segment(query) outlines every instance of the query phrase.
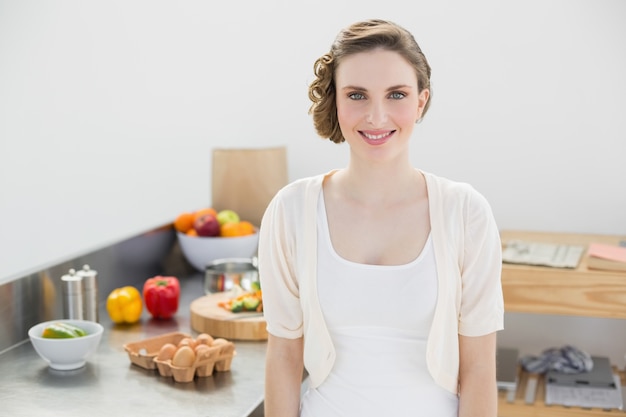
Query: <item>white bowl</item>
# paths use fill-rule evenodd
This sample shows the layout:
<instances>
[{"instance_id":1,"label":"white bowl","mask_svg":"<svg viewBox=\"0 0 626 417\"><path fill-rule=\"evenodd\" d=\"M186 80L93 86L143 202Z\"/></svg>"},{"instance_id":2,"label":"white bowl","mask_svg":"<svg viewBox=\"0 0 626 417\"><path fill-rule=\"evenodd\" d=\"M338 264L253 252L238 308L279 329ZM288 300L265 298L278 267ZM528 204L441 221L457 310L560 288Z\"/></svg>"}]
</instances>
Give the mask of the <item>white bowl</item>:
<instances>
[{"instance_id":1,"label":"white bowl","mask_svg":"<svg viewBox=\"0 0 626 417\"><path fill-rule=\"evenodd\" d=\"M218 259L231 258L250 258L256 255L259 237L257 232L250 235L235 237L199 237L191 236L178 232L177 234L181 249L184 256L190 264L200 271L204 271L207 265Z\"/></svg>"},{"instance_id":2,"label":"white bowl","mask_svg":"<svg viewBox=\"0 0 626 417\"><path fill-rule=\"evenodd\" d=\"M37 324L30 328L28 332L29 337L34 348L41 358L48 362L50 367L57 370L68 370L77 369L85 365L86 359L96 351L101 339L103 332L103 326L96 322L81 320L58 319ZM44 328L51 324L60 322L68 323L81 328L88 334L81 337L61 339L47 338L42 337Z\"/></svg>"}]
</instances>

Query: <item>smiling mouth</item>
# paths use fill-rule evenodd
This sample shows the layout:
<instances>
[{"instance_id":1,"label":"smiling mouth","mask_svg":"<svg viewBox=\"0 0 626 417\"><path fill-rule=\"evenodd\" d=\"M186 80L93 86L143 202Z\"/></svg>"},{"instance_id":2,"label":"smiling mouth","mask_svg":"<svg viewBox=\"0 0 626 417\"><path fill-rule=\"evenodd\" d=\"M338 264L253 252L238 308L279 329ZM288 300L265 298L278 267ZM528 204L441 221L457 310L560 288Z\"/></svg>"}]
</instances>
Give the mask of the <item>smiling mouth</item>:
<instances>
[{"instance_id":1,"label":"smiling mouth","mask_svg":"<svg viewBox=\"0 0 626 417\"><path fill-rule=\"evenodd\" d=\"M373 134L367 133L363 131L360 132L365 138L376 141L377 140L381 140L387 138L392 135L395 131L396 130L394 130L379 134Z\"/></svg>"}]
</instances>

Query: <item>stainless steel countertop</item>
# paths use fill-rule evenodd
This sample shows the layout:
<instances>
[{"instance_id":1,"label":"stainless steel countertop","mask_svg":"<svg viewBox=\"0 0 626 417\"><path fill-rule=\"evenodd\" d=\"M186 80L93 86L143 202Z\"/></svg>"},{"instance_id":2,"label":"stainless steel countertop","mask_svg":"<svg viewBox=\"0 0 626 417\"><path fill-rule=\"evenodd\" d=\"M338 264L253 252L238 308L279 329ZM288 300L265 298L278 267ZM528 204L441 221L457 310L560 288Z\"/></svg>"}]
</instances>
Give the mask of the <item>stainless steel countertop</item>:
<instances>
[{"instance_id":1,"label":"stainless steel countertop","mask_svg":"<svg viewBox=\"0 0 626 417\"><path fill-rule=\"evenodd\" d=\"M190 302L203 295L203 275L198 273L180 280L181 286L181 299L179 310L174 319L165 321L152 320L145 309L140 323L127 326L115 325L111 322L102 304L100 308L100 322L104 327L104 333L97 353L88 360L85 367L74 371L56 371L49 368L44 360L39 357L28 340L0 354L0 416L14 417L25 416L88 416L92 417L118 415L138 417L146 416L247 417L263 402L266 342L248 341L235 341L236 355L228 372L214 372L212 376L196 378L191 383L177 383L171 378L161 377L156 369L149 371L132 364L123 348L123 344L170 332L179 331L197 335L190 327Z\"/></svg>"}]
</instances>

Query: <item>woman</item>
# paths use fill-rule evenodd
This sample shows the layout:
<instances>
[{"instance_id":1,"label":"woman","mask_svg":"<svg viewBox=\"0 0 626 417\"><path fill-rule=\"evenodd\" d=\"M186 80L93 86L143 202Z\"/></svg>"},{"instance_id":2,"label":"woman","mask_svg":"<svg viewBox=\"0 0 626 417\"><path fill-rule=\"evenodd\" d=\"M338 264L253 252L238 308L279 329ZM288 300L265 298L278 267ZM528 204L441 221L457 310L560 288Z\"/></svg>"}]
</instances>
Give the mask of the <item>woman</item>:
<instances>
[{"instance_id":1,"label":"woman","mask_svg":"<svg viewBox=\"0 0 626 417\"><path fill-rule=\"evenodd\" d=\"M410 32L389 21L371 20L354 24L339 33L329 52L315 62L315 78L310 87L311 111L318 134L336 143L347 142L351 150L347 167L318 176L297 180L277 193L267 209L260 228L259 264L269 336L267 349L265 415L275 417L379 416L392 411L403 415L437 417L496 416L497 396L495 373L496 331L503 329L503 302L500 282L501 250L498 230L487 201L468 184L454 182L414 168L409 161L409 147L414 124L421 120L430 105L430 66ZM300 396L304 370L308 373L308 390Z\"/></svg>"}]
</instances>

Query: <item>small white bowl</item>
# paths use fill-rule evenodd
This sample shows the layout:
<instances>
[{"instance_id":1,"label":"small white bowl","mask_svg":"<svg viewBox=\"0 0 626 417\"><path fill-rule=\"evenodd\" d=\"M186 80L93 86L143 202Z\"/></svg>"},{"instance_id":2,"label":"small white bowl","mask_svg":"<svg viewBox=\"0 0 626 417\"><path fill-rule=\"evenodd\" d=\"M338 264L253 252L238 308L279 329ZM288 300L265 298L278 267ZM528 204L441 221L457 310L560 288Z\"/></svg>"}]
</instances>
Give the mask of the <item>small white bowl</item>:
<instances>
[{"instance_id":1,"label":"small white bowl","mask_svg":"<svg viewBox=\"0 0 626 417\"><path fill-rule=\"evenodd\" d=\"M86 359L96 351L102 337L103 331L103 326L96 322L81 320L58 319L37 324L30 328L28 332L29 337L34 348L41 358L47 362L52 369L59 370L71 370L80 368L85 365ZM67 323L82 328L87 334L86 336L62 339L48 338L41 337L46 326L54 323Z\"/></svg>"},{"instance_id":2,"label":"small white bowl","mask_svg":"<svg viewBox=\"0 0 626 417\"><path fill-rule=\"evenodd\" d=\"M237 237L199 237L189 236L183 233L177 233L179 243L183 254L190 264L200 271L205 271L206 266L219 259L232 258L251 258L256 255L258 244L259 235L258 230L254 234Z\"/></svg>"}]
</instances>

